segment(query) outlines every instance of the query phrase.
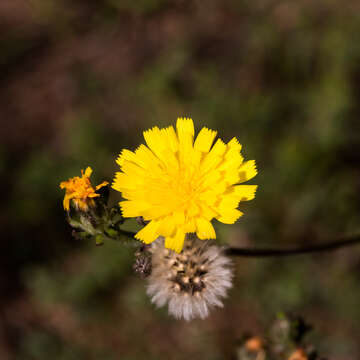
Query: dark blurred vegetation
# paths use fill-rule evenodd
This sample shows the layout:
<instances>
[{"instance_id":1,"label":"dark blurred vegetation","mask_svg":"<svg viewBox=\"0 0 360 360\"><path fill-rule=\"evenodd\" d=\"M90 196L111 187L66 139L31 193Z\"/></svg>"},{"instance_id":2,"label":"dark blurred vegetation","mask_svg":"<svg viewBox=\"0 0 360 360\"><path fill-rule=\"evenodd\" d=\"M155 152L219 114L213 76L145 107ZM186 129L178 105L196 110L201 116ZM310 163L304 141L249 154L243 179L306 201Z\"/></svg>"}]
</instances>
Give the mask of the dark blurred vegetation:
<instances>
[{"instance_id":1,"label":"dark blurred vegetation","mask_svg":"<svg viewBox=\"0 0 360 360\"><path fill-rule=\"evenodd\" d=\"M307 333L312 330L312 326L306 322L303 318L295 316L291 314L285 314L280 312L277 317L269 327L264 336L245 334L243 338L239 343L237 347L237 355L236 360L276 360L280 359L295 360L325 360L325 358L320 357L315 347L307 341Z\"/></svg>"},{"instance_id":2,"label":"dark blurred vegetation","mask_svg":"<svg viewBox=\"0 0 360 360\"><path fill-rule=\"evenodd\" d=\"M215 310L207 320L187 323L169 318L165 310L155 310L145 293L144 282L132 275L133 250L115 242L100 247L74 239L64 217L59 182L80 174L80 170L92 165L94 183L111 179L117 167L114 160L123 147L133 148L142 141L142 131L154 125L163 126L174 124L178 116L192 116L199 130L203 125L218 130L222 139L239 138L247 159L256 159L260 172L253 182L260 185L256 200L241 206L246 215L234 226L217 226L220 239L235 246L269 245L274 246L309 245L360 231L360 105L360 2L355 0L284 1L272 0L237 1L131 0L0 0L0 93L1 115L0 169L2 194L0 208L1 239L0 304L0 359L38 360L145 359L234 359L237 342L245 331L260 332L278 311L292 311L305 316L316 328L314 342L322 354L337 360L360 358L360 248L345 249L332 254L275 259L236 259L236 281L223 310ZM111 193L113 204L120 195Z\"/></svg>"}]
</instances>

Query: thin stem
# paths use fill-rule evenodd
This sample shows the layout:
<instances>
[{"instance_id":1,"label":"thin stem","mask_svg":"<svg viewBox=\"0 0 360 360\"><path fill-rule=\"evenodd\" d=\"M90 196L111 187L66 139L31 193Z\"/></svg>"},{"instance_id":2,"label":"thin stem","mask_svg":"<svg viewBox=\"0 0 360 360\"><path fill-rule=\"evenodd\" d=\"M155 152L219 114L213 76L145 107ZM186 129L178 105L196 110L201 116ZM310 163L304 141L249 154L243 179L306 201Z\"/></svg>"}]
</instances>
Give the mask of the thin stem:
<instances>
[{"instance_id":1,"label":"thin stem","mask_svg":"<svg viewBox=\"0 0 360 360\"><path fill-rule=\"evenodd\" d=\"M288 249L261 248L235 248L231 247L226 249L226 254L231 256L254 257L272 257L289 256L306 254L330 251L334 251L348 246L359 245L360 243L360 235L353 236L345 237L344 238L334 241L317 245L305 247L300 247Z\"/></svg>"},{"instance_id":2,"label":"thin stem","mask_svg":"<svg viewBox=\"0 0 360 360\"><path fill-rule=\"evenodd\" d=\"M277 257L298 255L322 252L333 251L346 247L356 245L360 245L360 234L341 238L334 241L312 246L298 247L289 249L261 248L238 248L230 247L225 250L226 254L230 256L249 257L255 257L259 258L266 257ZM121 228L120 233L130 238L134 239L135 232L123 230Z\"/></svg>"}]
</instances>

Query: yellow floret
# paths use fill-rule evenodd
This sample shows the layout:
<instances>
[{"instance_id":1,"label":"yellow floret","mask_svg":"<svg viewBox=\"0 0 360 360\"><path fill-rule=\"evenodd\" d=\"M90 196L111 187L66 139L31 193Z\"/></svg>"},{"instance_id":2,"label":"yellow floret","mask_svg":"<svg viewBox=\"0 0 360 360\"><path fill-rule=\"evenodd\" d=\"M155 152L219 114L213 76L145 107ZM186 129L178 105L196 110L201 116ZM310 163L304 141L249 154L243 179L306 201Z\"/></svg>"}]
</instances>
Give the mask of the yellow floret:
<instances>
[{"instance_id":1,"label":"yellow floret","mask_svg":"<svg viewBox=\"0 0 360 360\"><path fill-rule=\"evenodd\" d=\"M71 178L67 181L61 182L59 187L62 189L66 189L66 193L63 202L64 209L68 211L70 210L70 201L72 200L76 209L79 209L83 211L87 211L89 207L95 206L94 198L100 196L96 191L109 183L105 181L98 185L94 189L90 181L90 177L92 173L92 169L88 166L85 171L81 170L82 177L75 177Z\"/></svg>"}]
</instances>

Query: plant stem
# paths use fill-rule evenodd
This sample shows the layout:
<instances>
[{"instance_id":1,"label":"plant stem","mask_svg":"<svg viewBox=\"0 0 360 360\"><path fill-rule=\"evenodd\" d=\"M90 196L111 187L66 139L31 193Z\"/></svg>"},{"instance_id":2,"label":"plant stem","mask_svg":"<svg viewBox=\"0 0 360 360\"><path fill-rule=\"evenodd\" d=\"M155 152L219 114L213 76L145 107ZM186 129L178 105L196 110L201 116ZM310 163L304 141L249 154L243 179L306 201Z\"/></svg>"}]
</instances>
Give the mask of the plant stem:
<instances>
[{"instance_id":1,"label":"plant stem","mask_svg":"<svg viewBox=\"0 0 360 360\"><path fill-rule=\"evenodd\" d=\"M226 254L230 256L251 257L277 257L299 255L322 252L333 251L349 246L360 245L360 234L340 238L334 241L316 245L312 246L279 249L271 248L240 248L230 247L225 250ZM120 230L121 234L122 234L130 238L134 238L135 232L123 230Z\"/></svg>"},{"instance_id":2,"label":"plant stem","mask_svg":"<svg viewBox=\"0 0 360 360\"><path fill-rule=\"evenodd\" d=\"M299 247L287 249L261 248L237 248L231 247L226 249L226 254L231 256L254 257L274 257L289 256L307 254L320 252L333 251L340 249L344 247L356 245L360 245L360 235L352 235L354 236L344 237L334 241L312 246Z\"/></svg>"}]
</instances>

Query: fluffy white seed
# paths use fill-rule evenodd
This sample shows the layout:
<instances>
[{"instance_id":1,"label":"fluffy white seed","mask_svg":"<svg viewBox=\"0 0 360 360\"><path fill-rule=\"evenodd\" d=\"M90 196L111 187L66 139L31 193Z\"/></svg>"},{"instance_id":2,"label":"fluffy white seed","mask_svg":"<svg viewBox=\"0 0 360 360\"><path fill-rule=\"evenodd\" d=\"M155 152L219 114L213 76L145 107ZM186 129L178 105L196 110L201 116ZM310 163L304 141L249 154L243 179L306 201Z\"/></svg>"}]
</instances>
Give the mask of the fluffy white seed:
<instances>
[{"instance_id":1,"label":"fluffy white seed","mask_svg":"<svg viewBox=\"0 0 360 360\"><path fill-rule=\"evenodd\" d=\"M164 239L160 237L158 240L153 243L151 248L152 258L152 273L147 279L148 281L147 292L153 302L158 308L168 304L169 313L178 319L184 319L188 321L197 318L206 318L209 314L210 309L215 306L219 307L223 307L222 298L226 297L227 291L232 285L232 276L231 263L230 259L225 256L222 249L215 245L211 245L194 237L186 240L184 248L180 255L172 251L164 251Z\"/></svg>"}]
</instances>

